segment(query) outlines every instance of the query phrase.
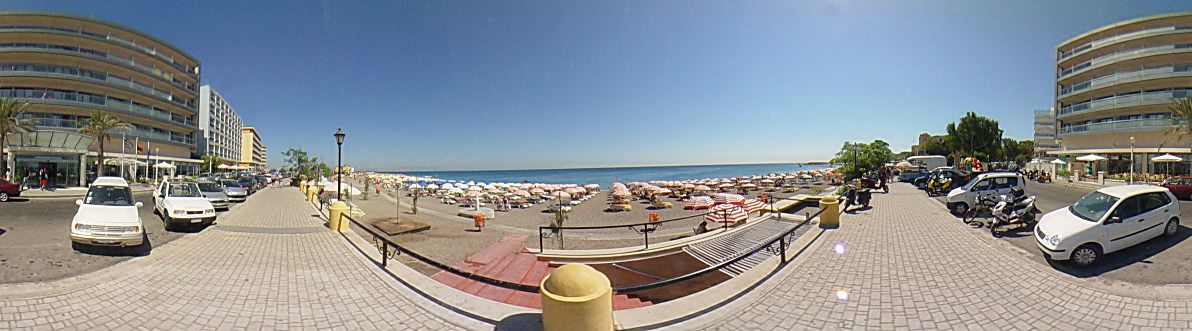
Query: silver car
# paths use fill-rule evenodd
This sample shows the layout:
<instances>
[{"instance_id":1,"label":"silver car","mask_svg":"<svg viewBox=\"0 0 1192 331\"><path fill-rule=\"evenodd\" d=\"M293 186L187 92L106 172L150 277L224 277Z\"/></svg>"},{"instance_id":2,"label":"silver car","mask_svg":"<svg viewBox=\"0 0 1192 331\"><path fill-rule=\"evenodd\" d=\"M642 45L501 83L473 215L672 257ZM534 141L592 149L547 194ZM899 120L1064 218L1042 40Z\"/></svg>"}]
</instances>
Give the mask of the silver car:
<instances>
[{"instance_id":1,"label":"silver car","mask_svg":"<svg viewBox=\"0 0 1192 331\"><path fill-rule=\"evenodd\" d=\"M248 195L248 191L240 185L237 181L228 179L224 179L219 182L225 187L225 193L231 202L242 202L246 201Z\"/></svg>"},{"instance_id":2,"label":"silver car","mask_svg":"<svg viewBox=\"0 0 1192 331\"><path fill-rule=\"evenodd\" d=\"M230 205L230 197L226 194L224 186L222 184L206 180L199 180L197 183L203 196L207 198L214 208L219 209L228 209Z\"/></svg>"}]
</instances>

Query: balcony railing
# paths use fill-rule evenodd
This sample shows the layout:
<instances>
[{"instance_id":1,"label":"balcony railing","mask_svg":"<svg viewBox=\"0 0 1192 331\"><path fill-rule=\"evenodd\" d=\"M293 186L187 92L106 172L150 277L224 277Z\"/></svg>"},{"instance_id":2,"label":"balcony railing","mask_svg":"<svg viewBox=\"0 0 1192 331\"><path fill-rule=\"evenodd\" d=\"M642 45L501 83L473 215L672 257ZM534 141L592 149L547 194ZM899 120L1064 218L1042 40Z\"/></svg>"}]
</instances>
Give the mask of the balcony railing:
<instances>
[{"instance_id":1,"label":"balcony railing","mask_svg":"<svg viewBox=\"0 0 1192 331\"><path fill-rule=\"evenodd\" d=\"M171 56L157 52L156 49L143 46L138 44L134 41L126 40L106 34L102 34L74 29L66 29L57 27L37 26L0 26L0 30L23 30L46 31L51 31L59 33L67 33L93 39L109 40L139 50L145 54L156 58L184 72L191 73L191 68L185 65L175 62L175 59Z\"/></svg>"},{"instance_id":2,"label":"balcony railing","mask_svg":"<svg viewBox=\"0 0 1192 331\"><path fill-rule=\"evenodd\" d=\"M1163 118L1165 119L1141 119L1093 123L1061 127L1059 134L1063 135L1078 134L1085 134L1108 133L1123 131L1135 131L1153 129L1161 129L1168 128L1181 123L1178 119Z\"/></svg>"},{"instance_id":3,"label":"balcony railing","mask_svg":"<svg viewBox=\"0 0 1192 331\"><path fill-rule=\"evenodd\" d=\"M1157 34L1182 30L1192 30L1192 26L1166 26L1168 27L1147 28L1128 32L1092 41L1083 45L1075 47L1071 50L1060 55L1060 60L1073 56L1091 48L1105 44L1116 42L1125 39L1150 34Z\"/></svg>"},{"instance_id":4,"label":"balcony railing","mask_svg":"<svg viewBox=\"0 0 1192 331\"><path fill-rule=\"evenodd\" d=\"M170 141L188 144L193 144L193 140L189 137L174 134L135 129L125 131L128 136L132 136L158 140L161 141ZM48 118L30 118L29 121L34 125L47 128L55 128L76 130L81 127L82 123L77 120Z\"/></svg>"},{"instance_id":5,"label":"balcony railing","mask_svg":"<svg viewBox=\"0 0 1192 331\"><path fill-rule=\"evenodd\" d=\"M70 47L57 45L43 44L5 43L0 43L0 48L5 49L35 49L41 51L45 51L67 53L105 60L123 65L127 65L132 68L148 75L156 76L173 85L188 91L196 92L193 87L180 81L174 79L172 75L157 68L144 65L135 61L134 59L121 57L116 55L75 47Z\"/></svg>"},{"instance_id":6,"label":"balcony railing","mask_svg":"<svg viewBox=\"0 0 1192 331\"><path fill-rule=\"evenodd\" d=\"M1192 44L1169 44L1165 45L1161 45L1145 47L1128 50L1106 54L1082 63L1074 65L1063 71L1056 77L1061 79L1067 76L1092 66L1112 61L1129 56L1151 53L1156 53L1179 49L1187 49L1192 48Z\"/></svg>"},{"instance_id":7,"label":"balcony railing","mask_svg":"<svg viewBox=\"0 0 1192 331\"><path fill-rule=\"evenodd\" d=\"M1100 77L1087 81L1075 84L1061 90L1060 97L1064 97L1071 94L1095 88L1113 85L1128 81L1134 81L1192 75L1192 66L1186 65L1175 65L1162 67L1145 69L1135 71L1118 73L1108 75Z\"/></svg>"},{"instance_id":8,"label":"balcony railing","mask_svg":"<svg viewBox=\"0 0 1192 331\"><path fill-rule=\"evenodd\" d=\"M1167 91L1133 94L1083 102L1062 107L1059 112L1059 117L1118 108L1149 105L1156 105L1168 103L1173 99L1185 97L1189 94L1187 90L1178 90L1174 91Z\"/></svg>"}]
</instances>

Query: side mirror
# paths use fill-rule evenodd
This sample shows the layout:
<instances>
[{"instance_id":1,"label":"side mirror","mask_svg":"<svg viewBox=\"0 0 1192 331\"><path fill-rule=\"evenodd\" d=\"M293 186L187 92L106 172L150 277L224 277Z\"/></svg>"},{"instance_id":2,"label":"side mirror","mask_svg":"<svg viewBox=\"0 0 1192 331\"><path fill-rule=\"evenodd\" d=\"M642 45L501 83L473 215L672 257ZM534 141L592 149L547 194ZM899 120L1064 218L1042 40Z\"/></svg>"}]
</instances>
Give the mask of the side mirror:
<instances>
[{"instance_id":1,"label":"side mirror","mask_svg":"<svg viewBox=\"0 0 1192 331\"><path fill-rule=\"evenodd\" d=\"M83 200L79 199L76 199L75 202L75 204L81 206L83 204Z\"/></svg>"},{"instance_id":2,"label":"side mirror","mask_svg":"<svg viewBox=\"0 0 1192 331\"><path fill-rule=\"evenodd\" d=\"M135 205L136 208L140 208L143 207L143 203L141 202L136 202Z\"/></svg>"},{"instance_id":3,"label":"side mirror","mask_svg":"<svg viewBox=\"0 0 1192 331\"><path fill-rule=\"evenodd\" d=\"M1110 224L1121 223L1122 221L1123 220L1119 217L1115 216L1111 216L1108 220L1106 220L1104 224Z\"/></svg>"}]
</instances>

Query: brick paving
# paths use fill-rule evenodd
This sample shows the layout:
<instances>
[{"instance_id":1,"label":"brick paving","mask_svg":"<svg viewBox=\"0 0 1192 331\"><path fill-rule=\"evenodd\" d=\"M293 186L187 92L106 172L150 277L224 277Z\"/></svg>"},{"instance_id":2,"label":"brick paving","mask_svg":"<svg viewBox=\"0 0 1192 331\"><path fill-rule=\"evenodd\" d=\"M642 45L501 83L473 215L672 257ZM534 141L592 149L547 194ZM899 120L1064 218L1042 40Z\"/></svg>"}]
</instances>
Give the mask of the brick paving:
<instances>
[{"instance_id":1,"label":"brick paving","mask_svg":"<svg viewBox=\"0 0 1192 331\"><path fill-rule=\"evenodd\" d=\"M220 225L155 249L150 256L131 260L94 273L52 282L0 285L0 329L279 329L326 329L330 328L442 330L476 328L470 319L453 313L418 296L382 273L345 244L339 236L328 231L284 234L260 233L243 229L276 229L321 227L321 223L309 218L314 209L301 200L296 188L281 188L262 191L218 221Z\"/></svg>"},{"instance_id":2,"label":"brick paving","mask_svg":"<svg viewBox=\"0 0 1192 331\"><path fill-rule=\"evenodd\" d=\"M820 329L1012 329L1084 330L1099 329L1192 329L1192 302L1181 300L1153 300L1121 296L1081 286L1080 282L975 237L975 233L953 217L939 204L929 202L910 186L895 185L889 195L875 195L872 210L842 216L842 228L826 232L800 259L753 292L706 315L674 326L685 329L755 330ZM843 254L836 254L837 243L846 247Z\"/></svg>"}]
</instances>

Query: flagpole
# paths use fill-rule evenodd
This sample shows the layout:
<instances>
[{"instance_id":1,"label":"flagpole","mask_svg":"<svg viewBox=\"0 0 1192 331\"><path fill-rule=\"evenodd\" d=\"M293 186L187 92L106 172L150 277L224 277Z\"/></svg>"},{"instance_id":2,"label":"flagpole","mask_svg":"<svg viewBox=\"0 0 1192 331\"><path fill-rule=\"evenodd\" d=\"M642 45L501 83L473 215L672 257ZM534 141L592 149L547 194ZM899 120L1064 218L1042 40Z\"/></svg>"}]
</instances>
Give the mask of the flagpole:
<instances>
[{"instance_id":1,"label":"flagpole","mask_svg":"<svg viewBox=\"0 0 1192 331\"><path fill-rule=\"evenodd\" d=\"M126 158L126 149L125 147L127 143L126 137L126 133L122 132L121 150L122 158ZM122 164L120 166L121 172L120 170L121 178L127 178L126 175L125 171L126 165Z\"/></svg>"}]
</instances>

